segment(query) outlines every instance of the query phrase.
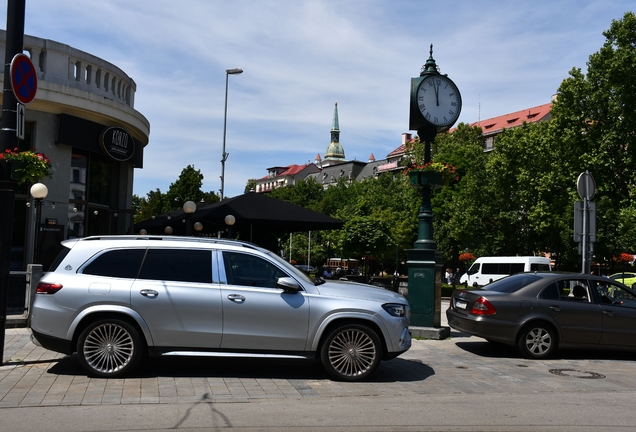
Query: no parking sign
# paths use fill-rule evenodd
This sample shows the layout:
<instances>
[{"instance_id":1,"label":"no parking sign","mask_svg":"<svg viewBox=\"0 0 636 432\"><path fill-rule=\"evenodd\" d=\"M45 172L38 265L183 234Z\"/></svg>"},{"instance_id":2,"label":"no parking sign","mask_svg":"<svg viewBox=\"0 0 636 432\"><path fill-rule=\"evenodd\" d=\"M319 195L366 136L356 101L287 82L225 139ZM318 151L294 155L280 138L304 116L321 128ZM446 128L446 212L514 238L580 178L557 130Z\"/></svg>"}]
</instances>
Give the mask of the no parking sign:
<instances>
[{"instance_id":1,"label":"no parking sign","mask_svg":"<svg viewBox=\"0 0 636 432\"><path fill-rule=\"evenodd\" d=\"M29 57L24 54L16 54L12 60L10 70L12 89L18 101L23 104L29 104L35 97L37 90L37 75L34 67Z\"/></svg>"}]
</instances>

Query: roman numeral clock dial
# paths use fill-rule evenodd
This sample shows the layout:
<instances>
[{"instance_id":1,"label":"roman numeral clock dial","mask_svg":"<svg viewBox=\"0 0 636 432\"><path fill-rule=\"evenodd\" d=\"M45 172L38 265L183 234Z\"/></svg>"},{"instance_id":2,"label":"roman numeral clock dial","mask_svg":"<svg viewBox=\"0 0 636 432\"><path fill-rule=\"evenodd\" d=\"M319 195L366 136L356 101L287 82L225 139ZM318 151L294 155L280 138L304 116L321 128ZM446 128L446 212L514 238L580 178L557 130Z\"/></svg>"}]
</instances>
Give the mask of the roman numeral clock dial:
<instances>
[{"instance_id":1,"label":"roman numeral clock dial","mask_svg":"<svg viewBox=\"0 0 636 432\"><path fill-rule=\"evenodd\" d=\"M461 97L457 86L445 75L433 74L426 77L420 84L416 92L416 102L421 114L427 122L437 127L449 127L455 123L459 116L461 109Z\"/></svg>"}]
</instances>

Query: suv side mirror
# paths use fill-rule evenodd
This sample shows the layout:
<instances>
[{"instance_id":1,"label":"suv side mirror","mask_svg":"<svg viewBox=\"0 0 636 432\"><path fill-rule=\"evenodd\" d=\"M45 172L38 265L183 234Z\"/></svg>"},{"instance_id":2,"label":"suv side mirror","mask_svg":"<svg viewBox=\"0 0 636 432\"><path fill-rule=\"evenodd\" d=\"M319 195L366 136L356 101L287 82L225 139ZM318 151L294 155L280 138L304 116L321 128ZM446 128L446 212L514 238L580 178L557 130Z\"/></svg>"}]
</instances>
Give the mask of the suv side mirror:
<instances>
[{"instance_id":1,"label":"suv side mirror","mask_svg":"<svg viewBox=\"0 0 636 432\"><path fill-rule=\"evenodd\" d=\"M282 277L277 279L277 287L282 289L286 292L291 293L295 293L299 291L300 291L300 286L293 278L289 277Z\"/></svg>"}]
</instances>

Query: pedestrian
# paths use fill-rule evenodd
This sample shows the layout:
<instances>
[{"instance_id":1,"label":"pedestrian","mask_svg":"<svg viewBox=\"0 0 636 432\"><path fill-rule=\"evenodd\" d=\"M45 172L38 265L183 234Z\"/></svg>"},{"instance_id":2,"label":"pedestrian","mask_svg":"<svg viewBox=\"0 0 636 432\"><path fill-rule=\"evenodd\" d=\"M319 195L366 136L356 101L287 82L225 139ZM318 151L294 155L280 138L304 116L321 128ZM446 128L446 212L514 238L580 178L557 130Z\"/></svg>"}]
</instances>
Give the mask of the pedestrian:
<instances>
[{"instance_id":1,"label":"pedestrian","mask_svg":"<svg viewBox=\"0 0 636 432\"><path fill-rule=\"evenodd\" d=\"M445 281L447 284L451 284L452 282L452 273L450 268L447 268L445 274Z\"/></svg>"},{"instance_id":2,"label":"pedestrian","mask_svg":"<svg viewBox=\"0 0 636 432\"><path fill-rule=\"evenodd\" d=\"M328 265L324 270L322 274L322 277L326 279L331 279L333 276L333 272L332 274L331 269Z\"/></svg>"}]
</instances>

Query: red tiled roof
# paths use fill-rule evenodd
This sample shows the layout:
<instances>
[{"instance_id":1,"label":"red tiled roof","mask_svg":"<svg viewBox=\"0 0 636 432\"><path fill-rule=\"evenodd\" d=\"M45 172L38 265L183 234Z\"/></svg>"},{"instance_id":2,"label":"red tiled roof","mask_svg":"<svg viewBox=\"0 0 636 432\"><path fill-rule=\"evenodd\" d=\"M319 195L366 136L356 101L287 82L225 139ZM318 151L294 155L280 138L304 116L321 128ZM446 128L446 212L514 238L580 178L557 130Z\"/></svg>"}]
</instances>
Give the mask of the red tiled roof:
<instances>
[{"instance_id":1,"label":"red tiled roof","mask_svg":"<svg viewBox=\"0 0 636 432\"><path fill-rule=\"evenodd\" d=\"M308 166L310 164L298 165L295 164L287 166L287 170L281 173L280 175L283 176L289 175L291 176L295 175L300 172Z\"/></svg>"},{"instance_id":2,"label":"red tiled roof","mask_svg":"<svg viewBox=\"0 0 636 432\"><path fill-rule=\"evenodd\" d=\"M501 132L502 129L519 126L524 122L531 123L549 119L552 105L552 103L536 106L538 107L529 108L497 117L480 121L470 124L470 126L480 126L484 135L489 135L496 132ZM388 154L387 158L405 153L405 145L403 144ZM452 133L454 129L449 130Z\"/></svg>"},{"instance_id":3,"label":"red tiled roof","mask_svg":"<svg viewBox=\"0 0 636 432\"><path fill-rule=\"evenodd\" d=\"M396 155L403 154L405 151L405 145L403 144L388 154L387 157L388 158L394 155Z\"/></svg>"},{"instance_id":4,"label":"red tiled roof","mask_svg":"<svg viewBox=\"0 0 636 432\"><path fill-rule=\"evenodd\" d=\"M480 121L470 124L470 126L480 126L484 135L489 135L493 133L498 132L505 128L511 128L522 125L523 122L531 123L538 122L545 119L549 119L552 103L545 104L535 107Z\"/></svg>"}]
</instances>

